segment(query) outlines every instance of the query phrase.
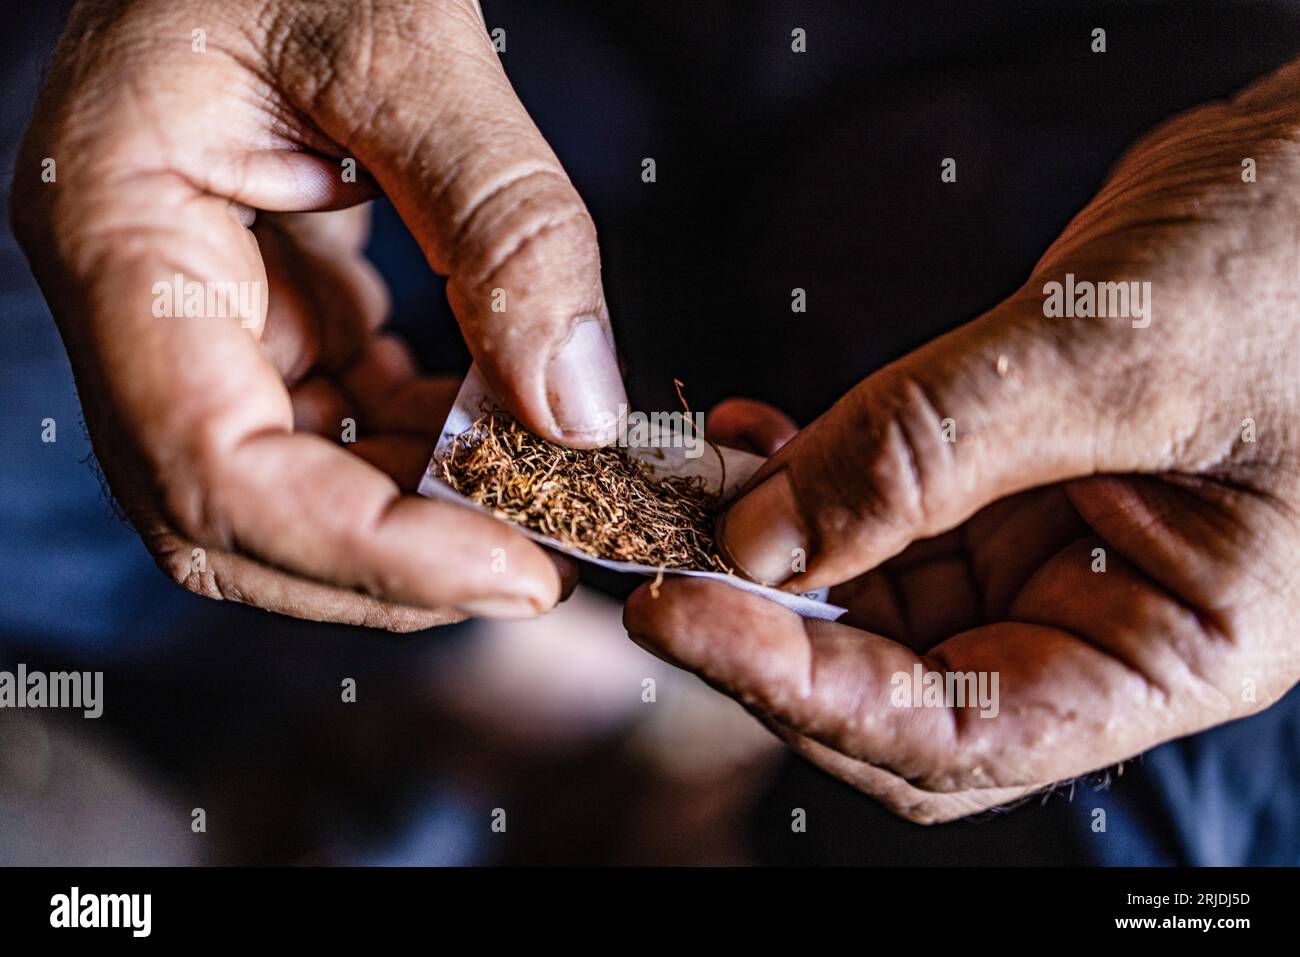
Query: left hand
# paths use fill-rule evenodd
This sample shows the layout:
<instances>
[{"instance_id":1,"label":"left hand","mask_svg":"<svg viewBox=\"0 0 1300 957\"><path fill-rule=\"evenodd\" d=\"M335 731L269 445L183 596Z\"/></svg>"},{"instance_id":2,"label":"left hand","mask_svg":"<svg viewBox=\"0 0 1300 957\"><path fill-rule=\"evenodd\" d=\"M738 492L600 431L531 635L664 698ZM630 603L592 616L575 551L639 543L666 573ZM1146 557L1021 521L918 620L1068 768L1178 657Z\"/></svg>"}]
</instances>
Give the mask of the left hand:
<instances>
[{"instance_id":1,"label":"left hand","mask_svg":"<svg viewBox=\"0 0 1300 957\"><path fill-rule=\"evenodd\" d=\"M1207 105L1167 122L1135 145L1010 300L868 378L772 457L725 516L721 539L741 571L798 591L833 585L831 600L851 609L841 623L807 621L773 603L718 583L674 578L656 599L643 587L630 599L624 619L635 640L733 695L804 756L917 822L938 822L988 808L1270 705L1300 679L1300 386L1300 65L1291 65L1226 102ZM987 718L976 707L912 707L894 697L919 663L926 672L997 675L1000 700ZM1069 275L1078 283L1149 283L1148 315L1062 316L1045 307L1049 285ZM767 435L772 451L786 426L776 413L751 405L710 425L716 440L741 432ZM1258 181L1242 176L1249 157Z\"/></svg>"},{"instance_id":2,"label":"left hand","mask_svg":"<svg viewBox=\"0 0 1300 957\"><path fill-rule=\"evenodd\" d=\"M423 378L399 341L382 332L388 294L363 252L367 214L356 206L383 191L434 269L447 276L447 298L478 365L510 411L540 435L576 448L598 447L612 440L608 422L625 398L610 332L594 224L577 192L509 84L475 0L375 0L361 9L346 0L78 0L71 10L14 167L12 223L65 342L92 447L104 478L159 566L192 591L302 618L410 630L475 616L532 617L552 607L573 583L573 567L488 515L409 494L443 421L456 385Z\"/></svg>"}]
</instances>

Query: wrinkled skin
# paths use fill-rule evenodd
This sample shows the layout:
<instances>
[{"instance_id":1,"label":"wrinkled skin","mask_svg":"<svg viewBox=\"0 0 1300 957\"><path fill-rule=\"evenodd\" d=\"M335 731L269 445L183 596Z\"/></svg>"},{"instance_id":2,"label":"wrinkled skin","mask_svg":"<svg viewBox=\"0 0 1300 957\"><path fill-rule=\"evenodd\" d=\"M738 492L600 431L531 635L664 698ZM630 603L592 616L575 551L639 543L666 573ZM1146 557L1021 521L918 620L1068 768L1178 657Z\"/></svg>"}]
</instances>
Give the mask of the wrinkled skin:
<instances>
[{"instance_id":1,"label":"wrinkled skin","mask_svg":"<svg viewBox=\"0 0 1300 957\"><path fill-rule=\"evenodd\" d=\"M713 417L713 435L777 453L755 481L778 475L809 562L788 587L837 586L832 598L852 608L840 624L814 624L722 584L677 580L633 595L625 619L636 640L739 698L798 751L917 822L957 818L1266 706L1296 682L1297 357L1297 71L1287 69L1236 98L1175 119L1137 145L1011 301L871 377L800 434L775 410L734 402ZM449 285L449 297L476 359L516 414L538 433L579 446L600 438L561 422L547 362L584 317L608 326L590 217L505 81L470 0L310 4L288 0L137 0L76 6L15 170L14 224L66 341L96 453L114 490L160 565L193 590L303 617L411 629L474 614L533 615L561 597L568 573L505 525L409 495L456 386L418 376L401 343L380 333L385 292L361 254L365 200L382 188ZM891 708L889 677L920 660L929 668L999 672L1000 714ZM252 323L154 317L152 288L177 272L192 280L266 282L266 310ZM1151 281L1154 321L1045 318L1041 287L1069 272L1086 279ZM341 418L355 417L360 441L339 447ZM727 547L750 562L762 543L733 541ZM507 290L508 317L490 311L492 290ZM1241 159L1257 160L1258 183L1241 182ZM39 181L44 158L57 160L56 183ZM339 176L343 159L357 159L356 183ZM206 30L206 53L191 51L193 29ZM944 418L957 424L956 444L941 441ZM1091 571L1096 547L1106 549L1106 572ZM1256 442L1242 441L1244 418L1255 421Z\"/></svg>"},{"instance_id":2,"label":"wrinkled skin","mask_svg":"<svg viewBox=\"0 0 1300 957\"><path fill-rule=\"evenodd\" d=\"M1058 781L1121 761L1160 743L1265 709L1300 678L1300 520L1300 345L1300 70L1292 65L1226 102L1208 105L1166 122L1129 150L1101 191L1045 254L1021 292L986 314L871 376L799 434L778 412L752 403L726 405L711 421L712 434L776 453L723 519L723 543L744 568L778 567L795 539L806 543L806 570L789 565L777 579L798 590L833 585L832 599L851 610L838 624L806 621L770 602L715 583L674 579L655 598L643 587L631 598L624 618L635 641L736 697L799 753L915 822L943 821L1006 803ZM976 709L891 707L891 677L920 661L927 670L999 673L1000 712L986 719ZM1152 282L1152 323L1137 329L1129 318L1050 318L1044 315L1044 283L1077 279ZM1257 163L1258 182L1242 182L1243 160ZM946 418L956 422L956 443L942 441ZM1105 572L1093 571L1098 548L1104 549Z\"/></svg>"},{"instance_id":3,"label":"wrinkled skin","mask_svg":"<svg viewBox=\"0 0 1300 957\"><path fill-rule=\"evenodd\" d=\"M582 448L605 440L570 412L590 410L582 380L554 375L547 359L566 349L583 321L612 376L594 404L621 400L592 219L506 80L473 0L306 3L295 0L141 0L87 3L74 8L15 169L13 224L65 339L95 451L112 488L160 566L195 591L297 616L407 630L478 614L515 617L543 612L572 586L572 570L496 520L410 495L455 393L455 382L420 377L403 344L380 331L387 307L385 289L361 252L368 224L363 203L381 189L390 197L436 270L449 276L448 296L476 359L511 409L541 435ZM154 285L177 274L189 281L262 283L261 310L246 324L230 317L154 316ZM56 162L55 182L41 181L47 157ZM357 442L343 443L348 418L356 422Z\"/></svg>"}]
</instances>

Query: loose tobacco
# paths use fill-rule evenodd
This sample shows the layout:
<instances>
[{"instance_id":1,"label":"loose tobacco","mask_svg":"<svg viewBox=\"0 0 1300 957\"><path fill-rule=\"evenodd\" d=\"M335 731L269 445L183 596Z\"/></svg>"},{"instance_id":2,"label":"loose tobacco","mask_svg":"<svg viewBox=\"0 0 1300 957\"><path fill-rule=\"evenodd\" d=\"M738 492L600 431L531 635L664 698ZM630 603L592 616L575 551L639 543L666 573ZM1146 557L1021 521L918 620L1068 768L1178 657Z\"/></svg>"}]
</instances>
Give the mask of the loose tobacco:
<instances>
[{"instance_id":1,"label":"loose tobacco","mask_svg":"<svg viewBox=\"0 0 1300 957\"><path fill-rule=\"evenodd\" d=\"M714 520L723 503L721 497L707 490L702 477L656 476L650 467L619 448L575 450L547 441L520 427L509 413L495 408L481 415L468 430L456 437L441 462L442 477L453 489L499 517L520 524L601 559L638 563L665 569L686 569L732 573L731 567L718 555L713 538Z\"/></svg>"}]
</instances>

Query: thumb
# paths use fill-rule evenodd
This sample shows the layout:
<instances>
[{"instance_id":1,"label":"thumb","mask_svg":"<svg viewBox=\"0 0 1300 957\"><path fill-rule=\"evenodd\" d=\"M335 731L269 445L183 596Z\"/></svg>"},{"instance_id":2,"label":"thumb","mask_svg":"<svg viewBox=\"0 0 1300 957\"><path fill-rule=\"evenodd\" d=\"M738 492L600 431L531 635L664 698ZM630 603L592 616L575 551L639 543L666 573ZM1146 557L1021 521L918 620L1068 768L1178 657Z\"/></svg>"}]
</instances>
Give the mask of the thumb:
<instances>
[{"instance_id":1,"label":"thumb","mask_svg":"<svg viewBox=\"0 0 1300 957\"><path fill-rule=\"evenodd\" d=\"M932 342L865 379L768 462L720 521L719 545L741 573L760 582L804 590L834 585L871 569L917 540L943 534L998 498L1036 486L1105 471L1138 471L1169 466L1160 458L1178 445L1160 431L1171 421L1172 391L1144 406L1148 413L1129 422L1120 419L1134 381L1141 381L1139 354L1148 348L1126 321L1047 319L1041 299L1028 287L992 312Z\"/></svg>"},{"instance_id":2,"label":"thumb","mask_svg":"<svg viewBox=\"0 0 1300 957\"><path fill-rule=\"evenodd\" d=\"M448 276L447 294L474 358L492 386L526 426L545 437L574 446L602 446L614 438L619 403L626 403L601 282L599 253L593 221L558 160L514 94L473 1L380 4L365 37L358 37L349 15L341 18L327 86L316 85L303 107L324 132L347 149L380 184L419 243L435 271ZM292 91L303 87L292 75L284 85Z\"/></svg>"}]
</instances>

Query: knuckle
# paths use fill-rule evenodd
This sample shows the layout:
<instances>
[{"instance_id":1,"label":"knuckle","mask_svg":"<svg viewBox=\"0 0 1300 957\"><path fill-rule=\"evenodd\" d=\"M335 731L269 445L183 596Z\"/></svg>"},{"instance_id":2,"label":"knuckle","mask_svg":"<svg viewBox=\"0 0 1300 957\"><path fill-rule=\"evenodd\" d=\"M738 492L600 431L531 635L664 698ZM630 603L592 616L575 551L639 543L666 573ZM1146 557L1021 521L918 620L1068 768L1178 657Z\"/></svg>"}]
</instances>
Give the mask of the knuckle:
<instances>
[{"instance_id":1,"label":"knuckle","mask_svg":"<svg viewBox=\"0 0 1300 957\"><path fill-rule=\"evenodd\" d=\"M442 3L431 0L407 0L397 3L367 3L364 17L351 5L322 3L267 4L259 19L259 31L268 68L284 95L293 103L324 122L324 126L357 131L372 127L376 118L387 111L406 109L408 105L387 96L394 83L412 91L409 107L427 106L427 90L444 87L457 54L467 51L469 37L478 40L483 31L480 19L463 0ZM429 56L434 48L441 56Z\"/></svg>"},{"instance_id":2,"label":"knuckle","mask_svg":"<svg viewBox=\"0 0 1300 957\"><path fill-rule=\"evenodd\" d=\"M308 108L325 106L348 85L336 82L341 78L355 79L361 56L371 35L370 28L364 27L349 34L338 22L338 6L330 4L299 4L287 5L271 3L265 5L257 17L255 24L270 73L278 80L280 87L291 101Z\"/></svg>"},{"instance_id":3,"label":"knuckle","mask_svg":"<svg viewBox=\"0 0 1300 957\"><path fill-rule=\"evenodd\" d=\"M882 456L878 461L876 479L883 487L892 492L889 496L896 506L901 504L918 524L926 524L934 512L939 509L952 481L955 466L954 443L945 441L944 435L949 419L937 406L925 384L915 376L900 375L890 392L897 398L886 404L882 429L887 437Z\"/></svg>"},{"instance_id":4,"label":"knuckle","mask_svg":"<svg viewBox=\"0 0 1300 957\"><path fill-rule=\"evenodd\" d=\"M892 376L846 395L841 412L811 455L794 461L791 468L796 485L814 492L797 495L801 501L817 503L803 517L823 541L842 541L853 536L877 536L881 528L922 528L930 526L945 497L954 465L952 447L942 440L943 420L922 387L909 377Z\"/></svg>"},{"instance_id":5,"label":"knuckle","mask_svg":"<svg viewBox=\"0 0 1300 957\"><path fill-rule=\"evenodd\" d=\"M335 138L350 141L357 131L369 128L389 105L383 76L393 63L410 63L415 50L398 48L405 42L402 30L392 22L394 7L418 7L420 4L368 5L370 16L361 19L347 4L285 4L267 4L258 22L264 60L283 97L291 104L316 119ZM412 24L413 35L425 35L428 31Z\"/></svg>"},{"instance_id":6,"label":"knuckle","mask_svg":"<svg viewBox=\"0 0 1300 957\"><path fill-rule=\"evenodd\" d=\"M194 594L215 600L223 600L225 596L218 582L217 576L207 559L204 551L183 538L167 530L158 530L144 536L145 543L158 568L174 582Z\"/></svg>"},{"instance_id":7,"label":"knuckle","mask_svg":"<svg viewBox=\"0 0 1300 957\"><path fill-rule=\"evenodd\" d=\"M466 287L482 287L496 282L525 295L554 281L555 266L589 283L591 268L599 263L595 226L585 205L562 172L554 168L533 166L504 174L471 201L462 216L461 225L452 241L450 271Z\"/></svg>"}]
</instances>

